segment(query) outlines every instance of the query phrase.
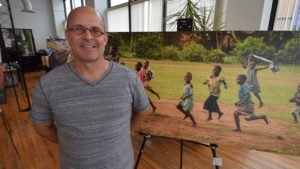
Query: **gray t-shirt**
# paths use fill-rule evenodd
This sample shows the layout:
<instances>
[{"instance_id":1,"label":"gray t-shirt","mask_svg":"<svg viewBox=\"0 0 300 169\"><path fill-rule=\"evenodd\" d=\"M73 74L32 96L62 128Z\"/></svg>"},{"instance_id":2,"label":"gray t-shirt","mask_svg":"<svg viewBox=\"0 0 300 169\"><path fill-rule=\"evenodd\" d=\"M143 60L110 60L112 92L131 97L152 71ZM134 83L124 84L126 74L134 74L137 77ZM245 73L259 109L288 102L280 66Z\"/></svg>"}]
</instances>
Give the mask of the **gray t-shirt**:
<instances>
[{"instance_id":1,"label":"gray t-shirt","mask_svg":"<svg viewBox=\"0 0 300 169\"><path fill-rule=\"evenodd\" d=\"M105 74L95 82L90 82L85 79L74 69L70 63L63 65L43 76L35 88L33 96L33 105L30 119L36 123L46 123L52 121L56 123L58 132L60 155L60 167L63 169L98 169L102 168L113 169L132 169L134 160L130 132L130 125L132 110L138 112L142 112L147 110L149 106L149 101L141 81L134 71L118 63L110 62L109 68Z\"/></svg>"}]
</instances>

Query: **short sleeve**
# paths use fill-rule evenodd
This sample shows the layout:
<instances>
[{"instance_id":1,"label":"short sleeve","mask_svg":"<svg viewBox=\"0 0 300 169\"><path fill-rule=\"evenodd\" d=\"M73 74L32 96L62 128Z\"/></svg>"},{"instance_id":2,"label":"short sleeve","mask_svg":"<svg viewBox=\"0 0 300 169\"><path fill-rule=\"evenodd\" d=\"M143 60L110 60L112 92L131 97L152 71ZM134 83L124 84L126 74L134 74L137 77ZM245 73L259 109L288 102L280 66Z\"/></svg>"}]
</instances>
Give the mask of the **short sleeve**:
<instances>
[{"instance_id":1,"label":"short sleeve","mask_svg":"<svg viewBox=\"0 0 300 169\"><path fill-rule=\"evenodd\" d=\"M33 122L38 123L47 123L53 121L53 116L49 107L49 104L43 91L41 86L40 82L36 85L32 98L32 110L30 116L30 118Z\"/></svg>"},{"instance_id":2,"label":"short sleeve","mask_svg":"<svg viewBox=\"0 0 300 169\"><path fill-rule=\"evenodd\" d=\"M246 96L249 92L250 94L250 90L248 86L247 85L243 85L243 92Z\"/></svg>"},{"instance_id":3,"label":"short sleeve","mask_svg":"<svg viewBox=\"0 0 300 169\"><path fill-rule=\"evenodd\" d=\"M190 84L189 89L189 94L193 94L193 86L192 88Z\"/></svg>"},{"instance_id":4,"label":"short sleeve","mask_svg":"<svg viewBox=\"0 0 300 169\"><path fill-rule=\"evenodd\" d=\"M149 103L148 97L146 93L145 89L141 81L138 76L136 76L136 80L134 92L133 106L133 110L137 112L143 112L148 110L150 104Z\"/></svg>"}]
</instances>

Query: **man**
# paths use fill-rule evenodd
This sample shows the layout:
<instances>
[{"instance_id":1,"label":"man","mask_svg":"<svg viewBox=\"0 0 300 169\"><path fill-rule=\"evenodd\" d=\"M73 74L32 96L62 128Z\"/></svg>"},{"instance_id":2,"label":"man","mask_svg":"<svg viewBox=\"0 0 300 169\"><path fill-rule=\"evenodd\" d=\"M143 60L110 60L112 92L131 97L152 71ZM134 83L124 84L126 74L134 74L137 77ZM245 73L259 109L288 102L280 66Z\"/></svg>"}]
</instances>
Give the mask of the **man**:
<instances>
[{"instance_id":1,"label":"man","mask_svg":"<svg viewBox=\"0 0 300 169\"><path fill-rule=\"evenodd\" d=\"M108 36L105 32L105 27L104 22L100 14L90 7L80 7L75 9L69 14L67 28L65 32L66 38L70 45L73 57L73 62L58 67L41 78L35 89L33 97L33 108L30 117L37 132L49 140L53 142L59 143L60 155L60 168L65 169L77 169L81 168L86 169L96 168L121 169L131 169L133 166L133 153L130 135L130 127L135 125L143 116L143 112L147 111L149 107L149 103L146 93L140 80L136 73L130 69L114 62L110 62L104 59L104 54L105 46L108 40Z\"/></svg>"}]
</instances>

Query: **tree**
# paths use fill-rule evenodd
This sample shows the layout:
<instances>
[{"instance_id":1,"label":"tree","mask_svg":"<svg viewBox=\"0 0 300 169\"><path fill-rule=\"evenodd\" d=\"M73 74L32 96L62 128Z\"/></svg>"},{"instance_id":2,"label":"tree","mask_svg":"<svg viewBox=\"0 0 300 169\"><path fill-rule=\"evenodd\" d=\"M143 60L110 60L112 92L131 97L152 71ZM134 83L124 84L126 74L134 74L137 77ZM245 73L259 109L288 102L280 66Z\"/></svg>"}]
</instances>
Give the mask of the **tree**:
<instances>
[{"instance_id":1,"label":"tree","mask_svg":"<svg viewBox=\"0 0 300 169\"><path fill-rule=\"evenodd\" d=\"M188 46L184 47L184 48L181 53L181 60L190 61L196 61L200 62L203 61L205 60L203 59L208 57L208 52L203 45L194 43L193 43Z\"/></svg>"},{"instance_id":2,"label":"tree","mask_svg":"<svg viewBox=\"0 0 300 169\"><path fill-rule=\"evenodd\" d=\"M263 37L259 38L256 38L249 36L242 42L243 41L238 41L235 45L234 49L231 51L231 55L235 56L240 63L244 62L246 58L245 57L250 54L253 54L261 56L271 60L274 60L275 58L275 54L276 50L275 47L266 45L263 41Z\"/></svg>"},{"instance_id":3,"label":"tree","mask_svg":"<svg viewBox=\"0 0 300 169\"><path fill-rule=\"evenodd\" d=\"M161 33L144 33L138 35L135 45L135 53L136 57L140 58L151 59L159 59L160 57L162 44L163 38L163 34Z\"/></svg>"},{"instance_id":4,"label":"tree","mask_svg":"<svg viewBox=\"0 0 300 169\"><path fill-rule=\"evenodd\" d=\"M294 38L291 39L285 44L284 49L280 50L278 53L276 60L281 63L294 64L300 64L300 47L299 49L300 43L300 33L298 32L294 32Z\"/></svg>"}]
</instances>

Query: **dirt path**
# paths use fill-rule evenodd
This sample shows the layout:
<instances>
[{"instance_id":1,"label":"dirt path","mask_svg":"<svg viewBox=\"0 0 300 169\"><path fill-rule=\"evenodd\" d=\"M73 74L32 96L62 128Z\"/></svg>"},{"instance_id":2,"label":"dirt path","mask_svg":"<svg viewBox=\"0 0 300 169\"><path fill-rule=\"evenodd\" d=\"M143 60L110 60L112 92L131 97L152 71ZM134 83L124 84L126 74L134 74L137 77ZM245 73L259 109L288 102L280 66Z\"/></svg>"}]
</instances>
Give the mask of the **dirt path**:
<instances>
[{"instance_id":1,"label":"dirt path","mask_svg":"<svg viewBox=\"0 0 300 169\"><path fill-rule=\"evenodd\" d=\"M192 112L198 125L197 127L192 127L190 119L182 120L184 115L176 109L177 100L154 100L154 103L157 107L156 113L149 112L148 116L144 121L138 130L155 135L159 135L189 139L209 143L215 143L223 145L239 146L250 149L269 151L277 152L300 156L300 131L299 133L300 125L298 124L284 124L278 119L268 117L269 122L268 126L263 120L249 121L251 122L245 121L243 117L240 118L242 133L232 131L235 127L233 115L234 109L233 105L220 104L220 110L225 113L220 120L217 120L218 114L214 112L212 121L206 121L208 113L202 110L203 104L202 102L195 102L194 108Z\"/></svg>"}]
</instances>

